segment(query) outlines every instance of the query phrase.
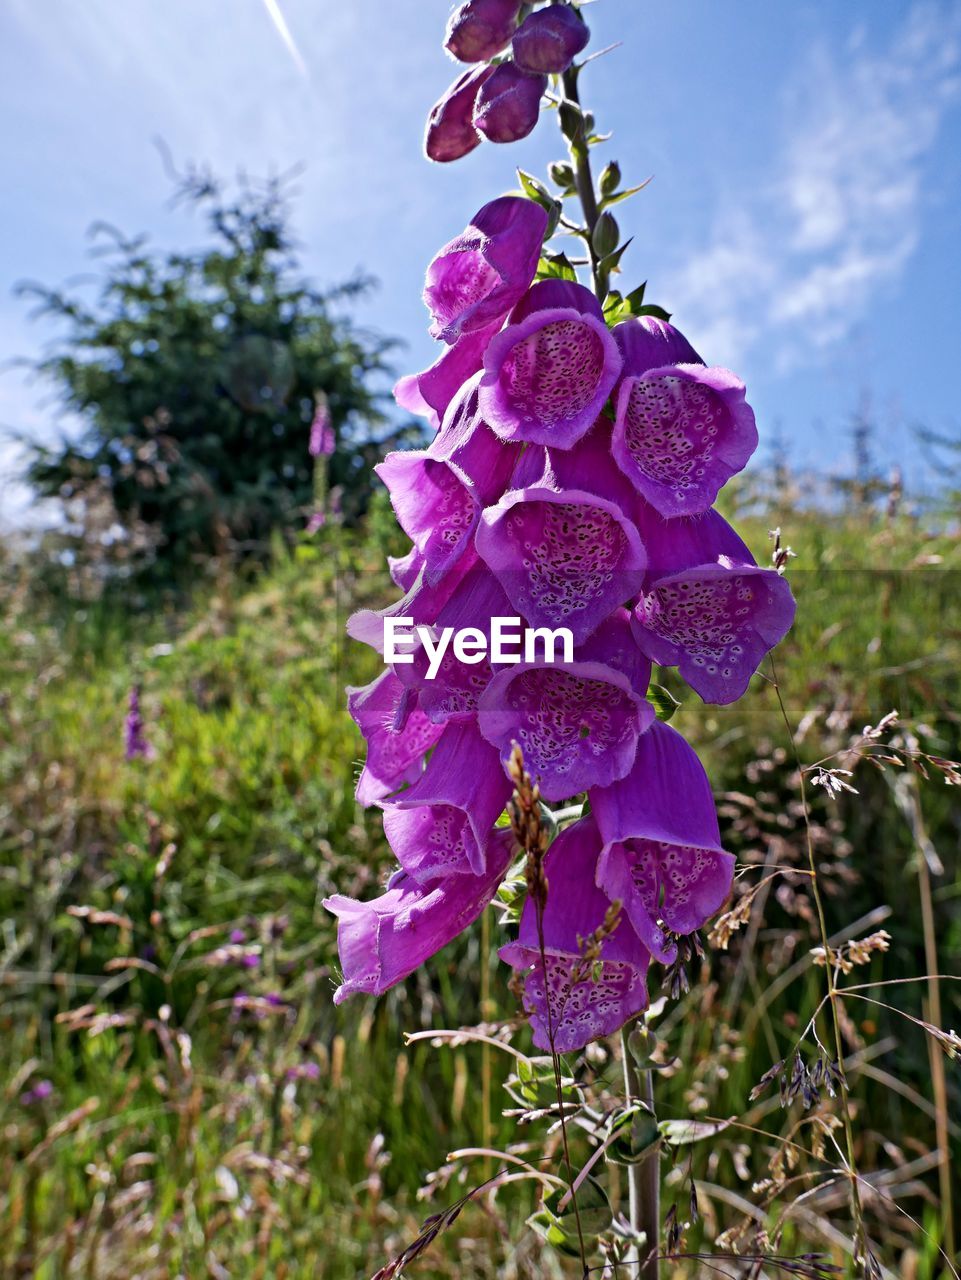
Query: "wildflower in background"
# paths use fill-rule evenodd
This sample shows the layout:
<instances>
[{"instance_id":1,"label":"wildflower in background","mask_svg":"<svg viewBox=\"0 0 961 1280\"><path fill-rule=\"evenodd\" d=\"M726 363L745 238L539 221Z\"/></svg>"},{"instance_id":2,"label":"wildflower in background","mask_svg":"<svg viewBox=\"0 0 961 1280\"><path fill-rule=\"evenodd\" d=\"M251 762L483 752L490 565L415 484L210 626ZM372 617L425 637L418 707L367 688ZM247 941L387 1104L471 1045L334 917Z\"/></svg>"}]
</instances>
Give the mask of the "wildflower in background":
<instances>
[{"instance_id":1,"label":"wildflower in background","mask_svg":"<svg viewBox=\"0 0 961 1280\"><path fill-rule=\"evenodd\" d=\"M311 457L329 457L334 453L336 445L336 437L326 396L319 392L316 398L315 412L311 423L308 450Z\"/></svg>"},{"instance_id":2,"label":"wildflower in background","mask_svg":"<svg viewBox=\"0 0 961 1280\"><path fill-rule=\"evenodd\" d=\"M46 1100L54 1093L54 1087L50 1081L45 1079L39 1081L28 1090L21 1094L19 1100L21 1105L25 1107L33 1106Z\"/></svg>"},{"instance_id":3,"label":"wildflower in background","mask_svg":"<svg viewBox=\"0 0 961 1280\"><path fill-rule=\"evenodd\" d=\"M129 689L128 710L125 722L125 757L128 762L137 759L152 760L156 754L147 737L140 702L140 686L135 684Z\"/></svg>"}]
</instances>

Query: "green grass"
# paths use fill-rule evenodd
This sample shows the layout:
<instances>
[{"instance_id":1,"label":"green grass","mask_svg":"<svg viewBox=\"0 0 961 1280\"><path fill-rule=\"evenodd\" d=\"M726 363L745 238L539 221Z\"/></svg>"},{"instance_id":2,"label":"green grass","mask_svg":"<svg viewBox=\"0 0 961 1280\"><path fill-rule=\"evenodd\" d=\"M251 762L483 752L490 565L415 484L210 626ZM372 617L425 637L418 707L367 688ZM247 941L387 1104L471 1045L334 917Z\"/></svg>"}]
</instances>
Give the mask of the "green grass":
<instances>
[{"instance_id":1,"label":"green grass","mask_svg":"<svg viewBox=\"0 0 961 1280\"><path fill-rule=\"evenodd\" d=\"M363 744L344 711L344 686L371 678L377 659L342 638L349 608L382 595L383 520L369 534L301 548L254 583L223 582L186 611L135 611L116 601L78 611L9 580L0 635L0 781L0 1275L366 1277L411 1240L425 1214L452 1202L485 1174L482 1159L420 1202L416 1193L455 1147L542 1139L544 1125L519 1130L501 1116L506 1054L405 1043L404 1031L468 1025L480 1020L481 930L476 929L386 998L333 1009L334 925L319 903L329 891L372 895L390 862L376 815L357 810L351 790ZM780 1111L775 1092L750 1105L750 1088L790 1047L823 994L824 974L804 960L817 941L803 867L804 841L786 730L770 683L759 677L737 707L705 708L668 674L663 678L683 701L674 722L701 751L719 795L725 839L746 865L786 869L758 898L753 918L660 1024L674 1067L657 1082L660 1115L737 1117L773 1138L734 1128L694 1149L704 1222L687 1236L699 1248L740 1217L730 1197L748 1198L792 1124L810 1127L797 1110ZM789 570L799 602L798 625L775 657L785 700L806 763L831 754L895 706L930 753L958 757L961 543L911 523L780 513L797 555ZM886 907L892 950L856 973L859 981L925 973L915 846L897 770L860 766L854 796L811 791L814 840L832 930ZM862 1173L922 1160L935 1143L926 1035L896 1012L853 1003L848 1048ZM570 1264L547 1260L523 1222L533 1205L532 1184L518 1183L498 1195L495 1217L471 1205L410 1274L532 1277L577 1274ZM929 1239L881 1202L868 1208L879 1258L897 1275L936 1278L937 1177L930 1167L893 1188L903 1209L924 1223ZM934 777L919 784L925 822L945 870L934 879L940 972L958 972L959 792ZM130 684L139 681L155 760L125 764L122 727ZM832 1248L809 1218L785 1229L780 1252ZM240 929L258 967L211 958ZM515 1013L505 970L489 969L496 1017ZM903 1011L923 1017L921 986L877 993ZM815 1212L845 1234L845 1207L827 1199ZM944 983L945 1025L961 1025L957 992ZM762 559L770 519L749 524L748 540ZM51 1097L26 1106L20 1098L40 1079L53 1083ZM601 1088L616 1066L600 1055L587 1069ZM680 1159L666 1185L684 1201L686 1164ZM235 1011L239 991L259 999L258 1013ZM491 1072L492 1115L482 1115L484 1072ZM959 1099L956 1065L947 1063L953 1108ZM99 924L76 908L114 913Z\"/></svg>"}]
</instances>

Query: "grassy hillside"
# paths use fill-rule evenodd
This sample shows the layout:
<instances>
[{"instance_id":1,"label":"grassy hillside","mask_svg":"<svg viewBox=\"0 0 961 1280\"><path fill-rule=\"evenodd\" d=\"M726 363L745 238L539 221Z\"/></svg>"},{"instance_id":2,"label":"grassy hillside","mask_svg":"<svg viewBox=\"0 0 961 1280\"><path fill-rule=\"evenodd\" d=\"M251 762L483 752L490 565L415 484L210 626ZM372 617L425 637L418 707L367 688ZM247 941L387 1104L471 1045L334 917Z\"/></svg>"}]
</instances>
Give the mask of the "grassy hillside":
<instances>
[{"instance_id":1,"label":"grassy hillside","mask_svg":"<svg viewBox=\"0 0 961 1280\"><path fill-rule=\"evenodd\" d=\"M502 933L495 916L386 998L333 1009L334 929L319 902L330 891L372 895L390 861L376 816L356 809L351 789L363 746L344 709L344 686L373 676L376 659L343 639L343 619L358 603L380 598L386 522L376 517L363 538L332 530L251 584L225 580L184 613L114 600L77 609L6 572L0 640L0 784L0 1275L366 1277L411 1239L424 1215L452 1202L485 1174L482 1160L441 1177L428 1204L417 1194L452 1149L517 1141L500 1089L508 1057L474 1046L405 1045L404 1032L513 1017L516 1005L493 955ZM792 746L772 681L760 677L736 708L706 708L664 676L683 702L675 722L700 750L719 794L725 839L749 870L740 882L744 920L725 951L713 952L691 993L668 1005L659 1028L674 1061L657 1086L663 1115L726 1116L779 1135L813 1122L768 1093L751 1105L749 1090L790 1047L823 995L823 973L808 956L816 940ZM775 657L784 703L805 764L833 755L897 707L893 755L961 756L961 542L908 521L778 513L753 525L747 540L766 559L768 524L789 526L799 623ZM925 932L918 861L927 847L939 972L956 974L961 956L961 795L937 770L830 762L855 772L837 798L807 775L815 850L833 932L889 930L892 947L859 970L860 981L924 975ZM862 1171L893 1170L868 1208L881 1262L897 1276L938 1277L934 1099L928 1036L900 1013L928 1017L929 988L913 983L874 993L896 1009L865 1003L845 1028ZM522 1225L533 1204L529 1182L469 1207L410 1275L534 1277L569 1274ZM777 1148L734 1127L694 1151L703 1222L688 1235L692 1246L735 1224ZM843 1199L829 1189L788 1221L781 1250L829 1249L844 1267ZM139 683L153 759L125 762L123 736L127 695ZM957 987L942 982L943 1026L961 1026ZM956 1064L947 1063L952 1108L961 1099ZM600 1078L611 1064L598 1052L589 1068ZM489 966L490 1006L481 1009L484 967ZM905 1212L931 1235L926 1245Z\"/></svg>"}]
</instances>

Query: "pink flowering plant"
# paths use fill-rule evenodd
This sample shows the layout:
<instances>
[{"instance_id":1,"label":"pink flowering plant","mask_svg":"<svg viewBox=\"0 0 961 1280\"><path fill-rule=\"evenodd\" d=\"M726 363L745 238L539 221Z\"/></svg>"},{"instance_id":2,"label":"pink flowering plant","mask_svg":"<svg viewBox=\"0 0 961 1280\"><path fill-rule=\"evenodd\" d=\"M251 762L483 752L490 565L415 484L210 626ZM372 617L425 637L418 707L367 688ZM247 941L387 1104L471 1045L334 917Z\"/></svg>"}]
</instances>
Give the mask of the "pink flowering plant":
<instances>
[{"instance_id":1,"label":"pink flowering plant","mask_svg":"<svg viewBox=\"0 0 961 1280\"><path fill-rule=\"evenodd\" d=\"M725 483L744 468L759 442L754 415L737 374L707 363L643 289L619 289L627 247L611 209L642 188L625 188L613 160L596 178L591 161L601 140L578 92L590 31L578 4L467 0L449 18L445 48L468 67L430 112L424 149L432 161L453 162L483 143L521 140L545 113L556 118L569 152L544 183L520 171L521 191L496 197L473 215L427 266L424 296L439 354L430 368L399 381L395 399L436 431L425 450L390 454L377 469L412 548L390 571L402 597L385 610L354 615L348 631L385 654L385 670L367 687L349 691L349 708L368 745L356 799L379 807L398 866L381 896L363 903L337 894L325 903L337 917L342 979L333 1000L385 993L498 903L509 935L498 954L510 966L536 1049L547 1054L569 1175L562 1194L543 1169L544 1203L532 1222L552 1244L577 1254L587 1275L593 1254L626 1274L655 1278L663 1251L658 1202L660 1151L677 1132L655 1122L651 966L661 966L676 996L686 960L701 953L698 932L724 905L732 890L734 859L723 847L709 780L693 749L668 721L678 703L651 679L653 666L672 667L704 702L727 705L742 697L765 655L789 632L796 607L781 564L763 568L714 505ZM628 1207L599 1217L599 1171L571 1168L567 1132L579 1109L558 1059L620 1032L627 1099L606 1121L596 1151L628 1166ZM516 617L523 631L567 629L571 652L502 662L488 643L502 618ZM465 661L429 640L448 629L472 635L476 648ZM399 655L384 638L401 618L419 627L414 650ZM513 1082L531 1108L539 1092L537 1058ZM827 1274L811 1261L796 1274ZM397 1275L410 1252L381 1274Z\"/></svg>"}]
</instances>

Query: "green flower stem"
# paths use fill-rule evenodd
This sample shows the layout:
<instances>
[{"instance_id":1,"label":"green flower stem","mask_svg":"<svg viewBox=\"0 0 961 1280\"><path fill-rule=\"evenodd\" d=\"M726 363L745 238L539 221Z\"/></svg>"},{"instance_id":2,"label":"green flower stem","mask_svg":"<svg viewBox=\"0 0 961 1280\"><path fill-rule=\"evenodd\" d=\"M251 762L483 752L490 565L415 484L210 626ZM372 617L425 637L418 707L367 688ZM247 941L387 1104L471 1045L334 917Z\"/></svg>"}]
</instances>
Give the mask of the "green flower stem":
<instances>
[{"instance_id":1,"label":"green flower stem","mask_svg":"<svg viewBox=\"0 0 961 1280\"><path fill-rule=\"evenodd\" d=\"M640 1280L659 1280L660 1209L659 1204L659 1146L654 1144L639 1163L628 1165L629 1209L629 1221L634 1229L646 1235L646 1245L639 1247L632 1245L627 1257L629 1275ZM629 1043L634 1024L629 1022L620 1032L626 1102L643 1102L654 1115L653 1071L639 1068L633 1054ZM639 1117L634 1123L634 1135L640 1140L642 1133L642 1125Z\"/></svg>"}]
</instances>

